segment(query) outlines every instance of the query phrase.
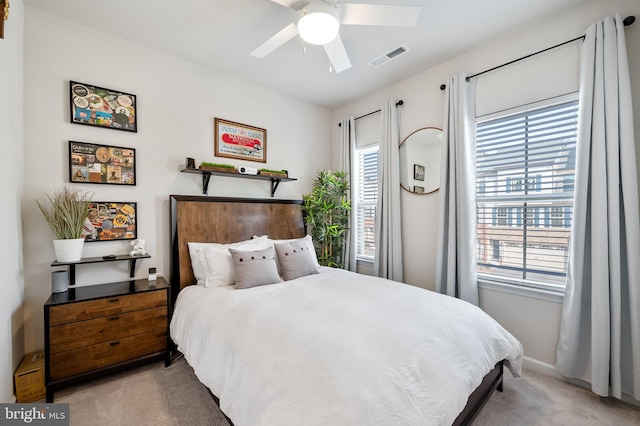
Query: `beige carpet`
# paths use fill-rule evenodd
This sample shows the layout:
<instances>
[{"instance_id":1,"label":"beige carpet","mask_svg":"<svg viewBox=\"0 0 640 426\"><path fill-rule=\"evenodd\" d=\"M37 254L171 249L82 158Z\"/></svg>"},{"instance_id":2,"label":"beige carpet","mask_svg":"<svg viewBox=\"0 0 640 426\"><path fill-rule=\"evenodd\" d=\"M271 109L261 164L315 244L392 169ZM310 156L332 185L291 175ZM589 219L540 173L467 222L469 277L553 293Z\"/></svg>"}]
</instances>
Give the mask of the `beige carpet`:
<instances>
[{"instance_id":1,"label":"beige carpet","mask_svg":"<svg viewBox=\"0 0 640 426\"><path fill-rule=\"evenodd\" d=\"M165 369L163 363L158 362L56 392L55 402L70 402L70 422L72 426L167 425L201 425L224 426L228 425L206 389L201 385L184 359L180 358L170 367ZM613 426L640 425L640 409L608 399L602 399L586 390L545 375L526 371L522 378L514 379L505 371L505 392L495 392L475 422L474 426L576 425L583 426L609 425Z\"/></svg>"}]
</instances>

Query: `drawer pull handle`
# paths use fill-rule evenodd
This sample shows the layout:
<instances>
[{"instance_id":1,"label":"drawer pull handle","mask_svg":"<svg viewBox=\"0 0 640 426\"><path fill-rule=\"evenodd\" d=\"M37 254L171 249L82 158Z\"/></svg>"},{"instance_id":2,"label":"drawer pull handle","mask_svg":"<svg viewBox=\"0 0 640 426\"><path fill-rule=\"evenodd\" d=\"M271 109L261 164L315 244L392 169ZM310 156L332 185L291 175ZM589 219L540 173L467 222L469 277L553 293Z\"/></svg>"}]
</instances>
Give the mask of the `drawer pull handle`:
<instances>
[{"instance_id":1,"label":"drawer pull handle","mask_svg":"<svg viewBox=\"0 0 640 426\"><path fill-rule=\"evenodd\" d=\"M109 317L109 321L115 321L119 319L119 316L115 316L113 317Z\"/></svg>"},{"instance_id":2,"label":"drawer pull handle","mask_svg":"<svg viewBox=\"0 0 640 426\"><path fill-rule=\"evenodd\" d=\"M109 302L111 303L115 303L119 301L119 298L114 298L116 299L110 299Z\"/></svg>"},{"instance_id":3,"label":"drawer pull handle","mask_svg":"<svg viewBox=\"0 0 640 426\"><path fill-rule=\"evenodd\" d=\"M119 344L120 342L118 341L114 341L116 342L112 342L111 341L110 346L115 346Z\"/></svg>"}]
</instances>

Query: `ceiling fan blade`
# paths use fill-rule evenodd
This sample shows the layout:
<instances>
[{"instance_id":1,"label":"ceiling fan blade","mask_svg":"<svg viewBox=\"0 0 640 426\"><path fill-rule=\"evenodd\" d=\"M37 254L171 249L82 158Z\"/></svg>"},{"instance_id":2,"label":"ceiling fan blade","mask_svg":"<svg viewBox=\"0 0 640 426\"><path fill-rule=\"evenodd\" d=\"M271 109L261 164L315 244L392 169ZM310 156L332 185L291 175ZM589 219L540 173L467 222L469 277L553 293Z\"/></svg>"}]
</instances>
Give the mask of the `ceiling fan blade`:
<instances>
[{"instance_id":1,"label":"ceiling fan blade","mask_svg":"<svg viewBox=\"0 0 640 426\"><path fill-rule=\"evenodd\" d=\"M332 42L323 45L324 50L329 58L334 69L337 74L347 69L351 68L351 64L347 53L341 38L339 34Z\"/></svg>"},{"instance_id":2,"label":"ceiling fan blade","mask_svg":"<svg viewBox=\"0 0 640 426\"><path fill-rule=\"evenodd\" d=\"M421 11L421 6L374 5L372 4L357 4L347 3L345 4L339 3L338 8L343 24L352 25L368 25L385 26L412 27L416 25Z\"/></svg>"},{"instance_id":3,"label":"ceiling fan blade","mask_svg":"<svg viewBox=\"0 0 640 426\"><path fill-rule=\"evenodd\" d=\"M299 10L300 9L308 4L308 1L302 0L270 0L273 2L281 5L295 10Z\"/></svg>"},{"instance_id":4,"label":"ceiling fan blade","mask_svg":"<svg viewBox=\"0 0 640 426\"><path fill-rule=\"evenodd\" d=\"M298 33L297 27L295 23L291 23L273 36L252 52L251 51L250 55L258 58L263 58L278 48L297 35Z\"/></svg>"}]
</instances>

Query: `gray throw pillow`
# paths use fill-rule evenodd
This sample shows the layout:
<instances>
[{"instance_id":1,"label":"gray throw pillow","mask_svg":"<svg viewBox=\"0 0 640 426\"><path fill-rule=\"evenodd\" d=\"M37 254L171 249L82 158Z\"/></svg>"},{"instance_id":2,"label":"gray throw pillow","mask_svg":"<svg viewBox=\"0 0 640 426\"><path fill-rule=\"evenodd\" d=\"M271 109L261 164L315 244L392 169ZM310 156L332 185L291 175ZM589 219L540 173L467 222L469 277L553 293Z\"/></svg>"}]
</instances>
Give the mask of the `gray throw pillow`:
<instances>
[{"instance_id":1,"label":"gray throw pillow","mask_svg":"<svg viewBox=\"0 0 640 426\"><path fill-rule=\"evenodd\" d=\"M266 249L255 251L242 251L233 249L229 249L233 259L235 278L235 289L243 289L258 286L276 283L280 282L275 259L274 248L270 247Z\"/></svg>"},{"instance_id":2,"label":"gray throw pillow","mask_svg":"<svg viewBox=\"0 0 640 426\"><path fill-rule=\"evenodd\" d=\"M292 280L304 276L319 273L313 256L306 242L302 240L292 242L280 243L274 244L281 272L284 280Z\"/></svg>"}]
</instances>

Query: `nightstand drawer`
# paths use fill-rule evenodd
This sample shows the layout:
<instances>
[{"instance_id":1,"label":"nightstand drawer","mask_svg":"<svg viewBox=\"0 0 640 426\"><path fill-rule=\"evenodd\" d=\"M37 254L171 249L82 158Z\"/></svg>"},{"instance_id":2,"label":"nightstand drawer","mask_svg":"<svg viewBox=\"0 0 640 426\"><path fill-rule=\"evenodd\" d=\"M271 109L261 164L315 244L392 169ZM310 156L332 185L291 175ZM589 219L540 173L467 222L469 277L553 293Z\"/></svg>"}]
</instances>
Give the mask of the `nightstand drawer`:
<instances>
[{"instance_id":1,"label":"nightstand drawer","mask_svg":"<svg viewBox=\"0 0 640 426\"><path fill-rule=\"evenodd\" d=\"M84 321L75 322L52 327L49 330L49 350L52 355L57 353L116 339L135 335L155 330L167 330L167 310L166 306L142 310Z\"/></svg>"},{"instance_id":2,"label":"nightstand drawer","mask_svg":"<svg viewBox=\"0 0 640 426\"><path fill-rule=\"evenodd\" d=\"M94 345L50 355L50 375L52 380L56 380L124 362L139 357L167 350L167 338L166 329L152 332L136 335Z\"/></svg>"},{"instance_id":3,"label":"nightstand drawer","mask_svg":"<svg viewBox=\"0 0 640 426\"><path fill-rule=\"evenodd\" d=\"M49 311L49 327L53 326L91 319L106 316L111 316L136 310L152 308L167 305L166 291L153 291L133 295L117 296L88 301L56 306L52 306Z\"/></svg>"}]
</instances>

